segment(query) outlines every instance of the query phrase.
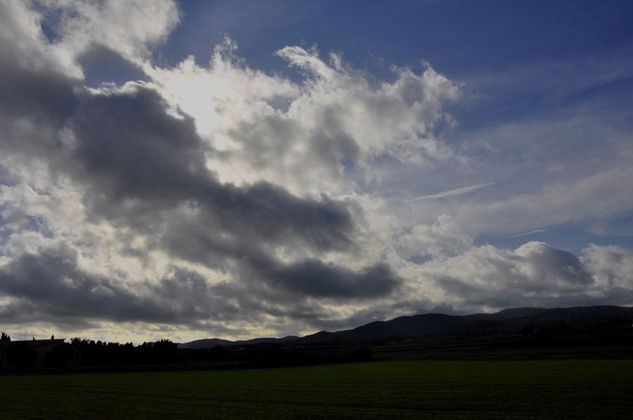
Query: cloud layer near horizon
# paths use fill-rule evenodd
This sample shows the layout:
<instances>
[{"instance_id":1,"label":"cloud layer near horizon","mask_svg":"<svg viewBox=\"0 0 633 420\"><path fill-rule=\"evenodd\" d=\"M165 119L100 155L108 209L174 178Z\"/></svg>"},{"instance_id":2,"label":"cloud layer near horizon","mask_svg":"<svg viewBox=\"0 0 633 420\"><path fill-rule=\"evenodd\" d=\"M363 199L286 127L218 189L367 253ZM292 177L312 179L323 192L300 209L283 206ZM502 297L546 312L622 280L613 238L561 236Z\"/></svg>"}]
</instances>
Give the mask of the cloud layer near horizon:
<instances>
[{"instance_id":1,"label":"cloud layer near horizon","mask_svg":"<svg viewBox=\"0 0 633 420\"><path fill-rule=\"evenodd\" d=\"M150 339L163 333L184 340L204 335L243 337L307 332L323 328L345 328L376 319L435 309L466 312L532 305L633 304L633 254L624 247L589 245L577 256L541 242L530 241L512 250L478 244L473 237L483 233L509 233L580 220L603 222L633 209L630 187L631 167L615 160L610 167L574 180L561 177L539 189L487 197L497 185L486 172L473 170L487 159L445 137L458 123L445 109L463 99L462 87L425 64L421 72L394 67L391 80L381 81L347 64L335 53L324 59L317 51L288 45L275 53L296 75L269 74L249 67L230 38L216 47L208 65L200 66L192 56L174 67L156 65L151 54L179 22L178 7L170 1L84 4L49 1L28 3L0 2L0 130L0 322L29 336L53 328L73 334L94 334L112 339ZM99 56L116 57L121 66L144 75L139 79L90 86L89 61L99 62ZM41 23L48 16L56 16L53 38L43 33ZM140 22L147 13L158 18L129 32L127 22Z\"/></svg>"}]
</instances>

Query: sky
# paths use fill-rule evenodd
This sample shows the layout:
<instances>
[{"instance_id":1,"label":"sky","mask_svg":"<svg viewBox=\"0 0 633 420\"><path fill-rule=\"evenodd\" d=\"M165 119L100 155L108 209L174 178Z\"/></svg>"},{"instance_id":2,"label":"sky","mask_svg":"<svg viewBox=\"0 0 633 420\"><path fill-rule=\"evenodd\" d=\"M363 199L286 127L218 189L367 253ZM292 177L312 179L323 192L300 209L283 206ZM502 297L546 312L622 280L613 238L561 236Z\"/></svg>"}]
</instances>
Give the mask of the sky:
<instances>
[{"instance_id":1,"label":"sky","mask_svg":"<svg viewBox=\"0 0 633 420\"><path fill-rule=\"evenodd\" d=\"M633 25L633 3L626 1L470 1L466 0L320 1L228 1L114 0L110 1L0 0L0 328L15 338L56 336L139 342L168 338L180 342L209 337L240 338L295 335L354 327L372 321L428 312L467 314L527 306L633 305Z\"/></svg>"}]
</instances>

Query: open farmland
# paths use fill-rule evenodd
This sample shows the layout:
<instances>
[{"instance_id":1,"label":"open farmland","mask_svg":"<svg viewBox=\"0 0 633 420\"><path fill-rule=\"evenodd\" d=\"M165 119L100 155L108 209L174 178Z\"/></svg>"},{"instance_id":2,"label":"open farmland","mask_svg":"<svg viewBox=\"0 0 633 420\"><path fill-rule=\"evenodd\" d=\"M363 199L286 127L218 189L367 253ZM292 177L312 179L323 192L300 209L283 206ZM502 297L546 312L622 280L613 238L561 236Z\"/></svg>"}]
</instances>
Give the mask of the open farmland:
<instances>
[{"instance_id":1,"label":"open farmland","mask_svg":"<svg viewBox=\"0 0 633 420\"><path fill-rule=\"evenodd\" d=\"M4 418L224 418L228 417L273 418L306 418L329 417L362 418L409 418L422 417L447 418L633 418L633 361L408 361L333 365L309 367L249 370L97 374L0 376L0 404Z\"/></svg>"}]
</instances>

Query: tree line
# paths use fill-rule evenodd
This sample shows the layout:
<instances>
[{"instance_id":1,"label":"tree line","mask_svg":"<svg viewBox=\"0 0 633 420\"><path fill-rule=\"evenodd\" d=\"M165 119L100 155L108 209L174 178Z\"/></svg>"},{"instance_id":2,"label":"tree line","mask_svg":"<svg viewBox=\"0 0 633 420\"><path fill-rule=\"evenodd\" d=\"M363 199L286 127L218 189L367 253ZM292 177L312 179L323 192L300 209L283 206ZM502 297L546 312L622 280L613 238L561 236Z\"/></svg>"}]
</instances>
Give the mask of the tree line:
<instances>
[{"instance_id":1,"label":"tree line","mask_svg":"<svg viewBox=\"0 0 633 420\"><path fill-rule=\"evenodd\" d=\"M371 349L367 346L286 346L279 343L258 343L238 346L232 345L195 349L187 348L179 349L177 344L167 339L135 345L131 343L122 344L118 343L74 338L67 342L60 340L29 340L12 342L9 336L2 332L0 350L0 370L8 371L60 369L69 371L95 368L101 370L131 369L151 369L155 367L196 369L204 368L270 367L372 360Z\"/></svg>"},{"instance_id":2,"label":"tree line","mask_svg":"<svg viewBox=\"0 0 633 420\"><path fill-rule=\"evenodd\" d=\"M131 343L121 344L117 343L74 338L67 342L60 342L52 340L36 340L12 341L9 335L3 332L0 337L0 363L0 368L11 369L56 368L91 366L139 365L148 364L164 364L177 362L178 356L177 344L165 339L154 342L147 342L136 346Z\"/></svg>"}]
</instances>

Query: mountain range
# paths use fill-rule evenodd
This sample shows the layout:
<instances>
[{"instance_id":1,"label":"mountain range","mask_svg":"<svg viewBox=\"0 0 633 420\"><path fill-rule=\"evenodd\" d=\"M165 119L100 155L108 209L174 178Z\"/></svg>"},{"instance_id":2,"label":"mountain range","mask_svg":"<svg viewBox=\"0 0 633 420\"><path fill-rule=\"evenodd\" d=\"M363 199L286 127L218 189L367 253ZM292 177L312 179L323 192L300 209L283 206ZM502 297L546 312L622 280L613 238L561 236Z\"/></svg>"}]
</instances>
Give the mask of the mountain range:
<instances>
[{"instance_id":1,"label":"mountain range","mask_svg":"<svg viewBox=\"0 0 633 420\"><path fill-rule=\"evenodd\" d=\"M625 345L633 348L633 308L613 306L592 306L567 308L534 308L530 307L507 309L492 314L454 315L431 313L400 317L387 321L377 321L352 329L333 332L323 331L301 337L290 336L281 338L259 338L251 340L233 341L215 338L198 340L178 345L184 349L201 349L218 347L239 348L267 345L285 348L298 348L351 347L365 346L390 351L406 349L413 349L418 352L422 349L458 349L463 352L465 348L518 347L559 346L588 348L598 346Z\"/></svg>"}]
</instances>

